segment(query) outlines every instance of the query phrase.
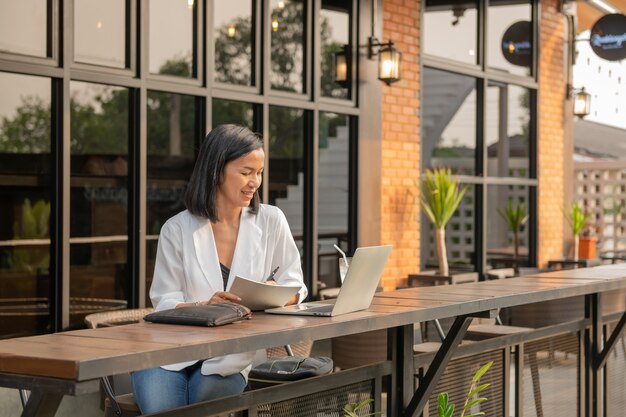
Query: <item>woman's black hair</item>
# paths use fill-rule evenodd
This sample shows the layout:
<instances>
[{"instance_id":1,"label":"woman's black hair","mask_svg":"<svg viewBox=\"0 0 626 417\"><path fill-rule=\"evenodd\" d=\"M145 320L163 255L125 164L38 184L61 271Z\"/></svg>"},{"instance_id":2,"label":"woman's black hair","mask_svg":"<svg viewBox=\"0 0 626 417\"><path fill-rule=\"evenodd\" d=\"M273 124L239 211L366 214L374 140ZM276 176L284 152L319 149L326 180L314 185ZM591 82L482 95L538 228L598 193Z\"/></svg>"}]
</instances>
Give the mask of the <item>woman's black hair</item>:
<instances>
[{"instance_id":1,"label":"woman's black hair","mask_svg":"<svg viewBox=\"0 0 626 417\"><path fill-rule=\"evenodd\" d=\"M208 218L212 223L219 220L217 213L216 200L217 191L227 163L263 147L261 136L244 127L232 124L225 124L215 127L202 141L196 162L185 192L184 201L187 208L192 214ZM257 214L260 200L257 189L254 194L250 207L250 212Z\"/></svg>"}]
</instances>

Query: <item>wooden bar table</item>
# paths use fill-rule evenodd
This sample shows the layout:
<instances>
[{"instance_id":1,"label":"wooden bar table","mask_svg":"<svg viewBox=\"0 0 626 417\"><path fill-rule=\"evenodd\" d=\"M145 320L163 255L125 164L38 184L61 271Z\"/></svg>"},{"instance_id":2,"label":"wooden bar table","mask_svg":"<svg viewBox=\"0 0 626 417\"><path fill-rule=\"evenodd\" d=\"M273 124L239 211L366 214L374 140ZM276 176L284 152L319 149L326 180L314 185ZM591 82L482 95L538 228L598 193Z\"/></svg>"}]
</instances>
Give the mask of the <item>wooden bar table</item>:
<instances>
[{"instance_id":1,"label":"wooden bar table","mask_svg":"<svg viewBox=\"0 0 626 417\"><path fill-rule=\"evenodd\" d=\"M418 416L446 365L463 336L472 317L483 316L500 308L583 295L588 299L588 316L591 323L589 366L590 414L598 395L594 388L598 381L593 379L612 346L613 336L620 336L625 320L624 315L604 349L600 351L600 292L626 288L626 263L591 268L552 272L523 277L453 286L424 287L377 293L369 309L330 318L269 315L255 312L251 320L213 328L143 323L107 328L83 330L0 341L0 386L30 389L32 393L23 416L51 416L55 414L63 395L78 395L97 391L100 377L173 363L253 350L305 341L311 341L389 328L388 364L391 370L391 385L388 391L388 410L390 415ZM413 325L419 322L454 317L456 321L438 352L423 383L413 392ZM210 415L211 408L203 402L159 415Z\"/></svg>"}]
</instances>

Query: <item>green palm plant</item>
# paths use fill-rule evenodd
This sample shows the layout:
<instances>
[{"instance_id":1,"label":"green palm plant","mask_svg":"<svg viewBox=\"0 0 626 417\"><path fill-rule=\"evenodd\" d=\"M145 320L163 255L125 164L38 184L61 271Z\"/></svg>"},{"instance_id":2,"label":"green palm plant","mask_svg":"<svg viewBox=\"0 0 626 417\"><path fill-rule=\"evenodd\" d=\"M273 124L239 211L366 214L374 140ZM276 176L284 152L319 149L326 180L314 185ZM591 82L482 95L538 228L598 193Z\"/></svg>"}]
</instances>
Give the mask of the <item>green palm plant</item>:
<instances>
[{"instance_id":1,"label":"green palm plant","mask_svg":"<svg viewBox=\"0 0 626 417\"><path fill-rule=\"evenodd\" d=\"M487 400L487 398L483 397L476 398L476 396L491 384L486 384L478 385L479 380L489 369L493 365L493 360L480 367L479 370L474 375L460 415L460 417L475 417L485 415L485 413L480 411L466 416L465 413L470 411L472 407ZM452 403L449 403L449 398L448 393L444 392L438 395L438 417L452 417L456 406Z\"/></svg>"},{"instance_id":2,"label":"green palm plant","mask_svg":"<svg viewBox=\"0 0 626 417\"><path fill-rule=\"evenodd\" d=\"M469 186L461 187L458 181L452 178L451 170L448 168L436 168L432 170L426 170L424 177L420 182L421 197L420 204L425 214L435 227L436 231L436 242L437 254L439 262L439 274L444 276L449 274L445 238L445 227L460 203L464 194L467 190Z\"/></svg>"},{"instance_id":3,"label":"green palm plant","mask_svg":"<svg viewBox=\"0 0 626 417\"><path fill-rule=\"evenodd\" d=\"M577 202L573 202L571 206L569 211L565 213L565 217L570 225L574 238L574 253L573 258L576 262L578 259L579 239L582 231L590 218L592 213L585 213L581 208Z\"/></svg>"},{"instance_id":4,"label":"green palm plant","mask_svg":"<svg viewBox=\"0 0 626 417\"><path fill-rule=\"evenodd\" d=\"M528 218L526 207L526 205L518 201L514 206L512 199L509 199L505 209L498 209L498 212L505 221L507 225L508 230L513 233L514 255L513 259L514 263L515 272L518 272L517 260L519 255L519 235L521 227L527 222Z\"/></svg>"}]
</instances>

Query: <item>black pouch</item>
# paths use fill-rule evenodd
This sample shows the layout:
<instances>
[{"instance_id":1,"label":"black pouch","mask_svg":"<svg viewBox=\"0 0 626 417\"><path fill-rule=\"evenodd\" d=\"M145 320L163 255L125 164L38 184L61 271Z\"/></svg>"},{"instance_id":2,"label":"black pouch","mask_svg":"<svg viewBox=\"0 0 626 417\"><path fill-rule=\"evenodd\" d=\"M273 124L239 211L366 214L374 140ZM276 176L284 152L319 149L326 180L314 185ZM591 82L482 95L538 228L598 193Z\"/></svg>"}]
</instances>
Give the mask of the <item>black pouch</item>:
<instances>
[{"instance_id":1,"label":"black pouch","mask_svg":"<svg viewBox=\"0 0 626 417\"><path fill-rule=\"evenodd\" d=\"M275 357L268 360L251 369L249 376L249 384L252 389L262 388L316 376L328 374L333 371L333 362L331 358L327 357L309 357L287 356L285 357Z\"/></svg>"},{"instance_id":2,"label":"black pouch","mask_svg":"<svg viewBox=\"0 0 626 417\"><path fill-rule=\"evenodd\" d=\"M242 305L234 303L223 303L221 304L213 304L176 308L152 313L145 316L143 320L155 323L177 324L213 327L222 325L250 318L251 312L248 308Z\"/></svg>"}]
</instances>

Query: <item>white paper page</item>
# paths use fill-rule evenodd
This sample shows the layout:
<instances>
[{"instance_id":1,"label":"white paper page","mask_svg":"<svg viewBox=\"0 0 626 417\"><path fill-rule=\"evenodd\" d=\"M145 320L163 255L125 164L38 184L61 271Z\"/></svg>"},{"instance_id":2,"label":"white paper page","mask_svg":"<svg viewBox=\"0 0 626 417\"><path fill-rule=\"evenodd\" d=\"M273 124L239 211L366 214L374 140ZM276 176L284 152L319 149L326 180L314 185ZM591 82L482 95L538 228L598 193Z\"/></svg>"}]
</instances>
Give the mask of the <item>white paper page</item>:
<instances>
[{"instance_id":1,"label":"white paper page","mask_svg":"<svg viewBox=\"0 0 626 417\"><path fill-rule=\"evenodd\" d=\"M298 291L301 287L289 286L272 285L250 280L239 276L236 276L229 291L242 299L239 303L253 310L264 310L268 308L281 307L285 305Z\"/></svg>"}]
</instances>

